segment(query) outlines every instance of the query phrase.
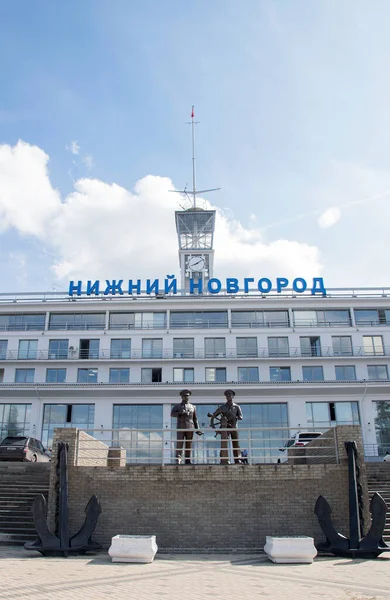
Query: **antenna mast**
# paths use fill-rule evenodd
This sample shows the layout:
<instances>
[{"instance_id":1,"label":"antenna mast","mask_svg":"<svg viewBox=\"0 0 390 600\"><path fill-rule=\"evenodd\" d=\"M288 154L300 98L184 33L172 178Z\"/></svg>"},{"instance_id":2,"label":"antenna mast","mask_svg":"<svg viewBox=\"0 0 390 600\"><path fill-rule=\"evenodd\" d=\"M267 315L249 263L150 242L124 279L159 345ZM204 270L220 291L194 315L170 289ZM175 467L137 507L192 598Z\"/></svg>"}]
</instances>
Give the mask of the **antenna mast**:
<instances>
[{"instance_id":1,"label":"antenna mast","mask_svg":"<svg viewBox=\"0 0 390 600\"><path fill-rule=\"evenodd\" d=\"M193 177L193 205L195 209L196 207L196 180L195 159L195 126L199 122L195 122L194 119L195 115L194 114L194 106L192 106L191 118L192 136L192 155Z\"/></svg>"},{"instance_id":2,"label":"antenna mast","mask_svg":"<svg viewBox=\"0 0 390 600\"><path fill-rule=\"evenodd\" d=\"M192 133L192 161L193 189L191 190L183 189L185 190L169 190L176 193L183 194L187 196L191 193L193 200L193 209L196 209L196 197L201 194L214 191L218 191L222 188L215 188L196 191L196 179L195 156L195 127L199 122L195 121L194 105L192 106L191 117L191 121L186 124L191 125Z\"/></svg>"}]
</instances>

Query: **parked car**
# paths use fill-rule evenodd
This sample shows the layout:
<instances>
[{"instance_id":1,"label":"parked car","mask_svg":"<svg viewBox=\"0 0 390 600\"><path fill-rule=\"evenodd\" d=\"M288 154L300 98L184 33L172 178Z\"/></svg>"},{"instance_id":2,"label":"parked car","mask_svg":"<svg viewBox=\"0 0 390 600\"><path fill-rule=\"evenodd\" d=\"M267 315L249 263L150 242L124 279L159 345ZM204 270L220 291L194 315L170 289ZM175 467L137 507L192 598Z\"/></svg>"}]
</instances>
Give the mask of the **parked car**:
<instances>
[{"instance_id":1,"label":"parked car","mask_svg":"<svg viewBox=\"0 0 390 600\"><path fill-rule=\"evenodd\" d=\"M50 462L50 455L48 454L41 441L31 437L13 436L7 436L0 444L0 461L13 461L36 462Z\"/></svg>"},{"instance_id":2,"label":"parked car","mask_svg":"<svg viewBox=\"0 0 390 600\"><path fill-rule=\"evenodd\" d=\"M287 449L293 447L303 447L315 439L321 436L323 434L320 432L298 432L287 441L284 447L278 449L283 452Z\"/></svg>"}]
</instances>

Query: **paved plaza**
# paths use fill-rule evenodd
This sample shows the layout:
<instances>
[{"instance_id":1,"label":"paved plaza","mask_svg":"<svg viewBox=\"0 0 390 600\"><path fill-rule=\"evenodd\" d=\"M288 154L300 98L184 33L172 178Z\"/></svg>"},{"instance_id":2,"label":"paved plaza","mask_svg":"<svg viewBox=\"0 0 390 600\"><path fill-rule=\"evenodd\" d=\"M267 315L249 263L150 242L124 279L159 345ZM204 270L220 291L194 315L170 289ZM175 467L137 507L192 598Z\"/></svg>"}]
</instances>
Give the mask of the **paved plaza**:
<instances>
[{"instance_id":1,"label":"paved plaza","mask_svg":"<svg viewBox=\"0 0 390 600\"><path fill-rule=\"evenodd\" d=\"M28 552L19 547L0 548L0 598L6 600L22 599L47 600L91 599L172 600L199 600L203 598L248 600L255 598L278 600L303 599L308 600L353 600L381 598L390 598L390 556L384 556L374 560L360 560L338 559L327 557L317 558L312 565L275 565L259 554L235 555L177 555L165 554L157 555L153 564L112 564L106 552L84 557L58 558L45 558L34 552Z\"/></svg>"}]
</instances>

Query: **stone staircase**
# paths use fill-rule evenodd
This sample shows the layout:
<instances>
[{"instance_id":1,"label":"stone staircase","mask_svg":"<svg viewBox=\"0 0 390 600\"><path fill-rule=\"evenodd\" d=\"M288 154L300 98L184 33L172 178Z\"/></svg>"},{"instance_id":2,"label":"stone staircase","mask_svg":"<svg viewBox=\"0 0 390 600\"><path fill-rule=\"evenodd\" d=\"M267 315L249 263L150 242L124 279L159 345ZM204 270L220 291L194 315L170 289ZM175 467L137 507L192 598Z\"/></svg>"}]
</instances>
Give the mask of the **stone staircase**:
<instances>
[{"instance_id":1,"label":"stone staircase","mask_svg":"<svg viewBox=\"0 0 390 600\"><path fill-rule=\"evenodd\" d=\"M31 510L32 502L37 494L43 494L47 501L48 497L50 472L51 463L22 463L0 462L0 546L9 545L23 545L26 541L33 541L36 537Z\"/></svg>"},{"instance_id":2,"label":"stone staircase","mask_svg":"<svg viewBox=\"0 0 390 600\"><path fill-rule=\"evenodd\" d=\"M370 500L375 491L382 496L386 503L388 508L384 538L385 542L390 546L390 463L366 463L368 488Z\"/></svg>"}]
</instances>

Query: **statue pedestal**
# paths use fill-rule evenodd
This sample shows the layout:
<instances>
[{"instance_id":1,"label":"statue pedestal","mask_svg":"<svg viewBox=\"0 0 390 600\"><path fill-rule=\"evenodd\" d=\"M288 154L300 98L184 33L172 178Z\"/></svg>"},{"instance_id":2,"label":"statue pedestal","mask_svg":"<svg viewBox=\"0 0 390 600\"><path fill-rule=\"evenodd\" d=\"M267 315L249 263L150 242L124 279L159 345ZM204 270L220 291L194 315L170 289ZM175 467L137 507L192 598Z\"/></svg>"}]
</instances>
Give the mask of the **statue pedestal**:
<instances>
[{"instance_id":1,"label":"statue pedestal","mask_svg":"<svg viewBox=\"0 0 390 600\"><path fill-rule=\"evenodd\" d=\"M112 559L112 562L148 563L152 562L158 549L156 542L156 536L128 535L117 535L111 539L111 545L108 552Z\"/></svg>"},{"instance_id":2,"label":"statue pedestal","mask_svg":"<svg viewBox=\"0 0 390 600\"><path fill-rule=\"evenodd\" d=\"M304 563L311 564L314 558L317 554L313 538L304 536L278 537L266 536L266 545L264 546L264 550L270 560L276 563Z\"/></svg>"}]
</instances>

